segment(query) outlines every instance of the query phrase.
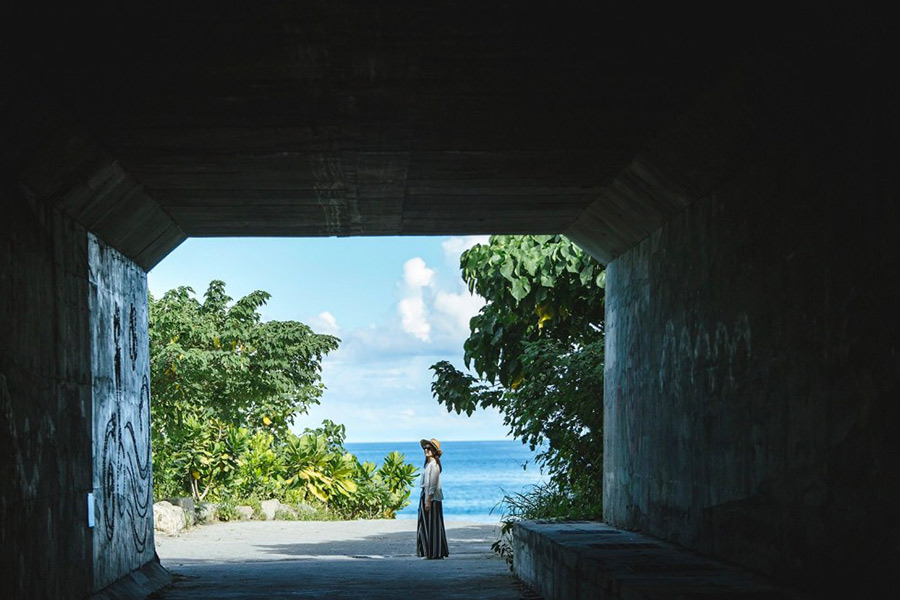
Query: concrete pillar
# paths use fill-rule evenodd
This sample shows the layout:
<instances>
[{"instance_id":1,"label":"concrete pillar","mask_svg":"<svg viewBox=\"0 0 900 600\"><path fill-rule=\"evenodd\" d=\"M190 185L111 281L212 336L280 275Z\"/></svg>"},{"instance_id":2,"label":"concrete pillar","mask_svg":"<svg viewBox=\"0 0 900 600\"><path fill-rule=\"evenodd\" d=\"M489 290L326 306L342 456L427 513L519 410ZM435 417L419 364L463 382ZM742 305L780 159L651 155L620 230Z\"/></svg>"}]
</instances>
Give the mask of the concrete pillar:
<instances>
[{"instance_id":1,"label":"concrete pillar","mask_svg":"<svg viewBox=\"0 0 900 600\"><path fill-rule=\"evenodd\" d=\"M139 266L106 244L48 202L39 199L12 177L0 177L0 440L0 462L3 484L0 488L0 565L5 593L14 598L82 599L154 560L149 420L149 360L146 275Z\"/></svg>"},{"instance_id":2,"label":"concrete pillar","mask_svg":"<svg viewBox=\"0 0 900 600\"><path fill-rule=\"evenodd\" d=\"M91 432L92 428L91 381L87 261L87 231L62 214L27 195L9 179L0 179L0 378L0 463L3 483L0 487L0 564L4 593L13 598L86 598L93 590L93 536L88 524L88 495L92 490Z\"/></svg>"},{"instance_id":3,"label":"concrete pillar","mask_svg":"<svg viewBox=\"0 0 900 600\"><path fill-rule=\"evenodd\" d=\"M876 590L900 562L900 500L898 375L900 371L897 280L900 221L895 182L878 141L888 120L889 98L841 93L824 100L817 85L792 95L788 107L768 91L746 86L733 110L752 114L754 122L717 162L696 162L691 181L707 182L700 197L608 264L606 320L604 518L615 526L645 532L762 572L782 582L817 590ZM684 156L660 154L655 164L684 161ZM664 185L654 190L658 201L666 201ZM668 194L683 195L685 187L668 187Z\"/></svg>"}]
</instances>

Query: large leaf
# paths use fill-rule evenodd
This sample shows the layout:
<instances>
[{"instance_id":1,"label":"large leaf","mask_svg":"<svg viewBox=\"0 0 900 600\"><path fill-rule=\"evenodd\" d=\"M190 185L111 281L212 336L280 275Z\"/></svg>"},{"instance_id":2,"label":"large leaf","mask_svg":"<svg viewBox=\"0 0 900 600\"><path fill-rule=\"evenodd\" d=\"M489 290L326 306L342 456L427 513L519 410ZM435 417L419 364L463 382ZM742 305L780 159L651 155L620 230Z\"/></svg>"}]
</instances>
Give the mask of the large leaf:
<instances>
[{"instance_id":1,"label":"large leaf","mask_svg":"<svg viewBox=\"0 0 900 600\"><path fill-rule=\"evenodd\" d=\"M512 281L510 288L511 294L516 301L520 301L527 296L531 289L530 283L527 279L519 278Z\"/></svg>"}]
</instances>

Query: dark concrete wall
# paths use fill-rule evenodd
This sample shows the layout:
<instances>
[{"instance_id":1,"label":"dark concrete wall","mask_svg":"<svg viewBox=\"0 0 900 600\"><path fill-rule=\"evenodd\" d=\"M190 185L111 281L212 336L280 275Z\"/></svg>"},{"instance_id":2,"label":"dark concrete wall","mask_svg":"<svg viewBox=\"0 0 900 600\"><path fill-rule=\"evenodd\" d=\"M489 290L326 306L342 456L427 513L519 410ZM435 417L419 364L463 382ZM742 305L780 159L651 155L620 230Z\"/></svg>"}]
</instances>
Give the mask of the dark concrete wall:
<instances>
[{"instance_id":1,"label":"dark concrete wall","mask_svg":"<svg viewBox=\"0 0 900 600\"><path fill-rule=\"evenodd\" d=\"M8 178L0 177L0 469L0 580L4 598L86 598L93 590L93 555L91 531L87 525L87 495L91 490L91 390L86 231L72 221L28 196Z\"/></svg>"},{"instance_id":2,"label":"dark concrete wall","mask_svg":"<svg viewBox=\"0 0 900 600\"><path fill-rule=\"evenodd\" d=\"M154 559L150 454L146 275L140 268L57 210L8 179L0 179L0 465L0 574L4 598L83 599ZM88 526L88 493L94 494L95 528Z\"/></svg>"},{"instance_id":3,"label":"dark concrete wall","mask_svg":"<svg viewBox=\"0 0 900 600\"><path fill-rule=\"evenodd\" d=\"M867 99L865 88L856 88L854 102L823 100L828 95L794 96L777 121L769 119L762 102L754 107L761 124L754 147L744 147L744 164L683 212L608 266L605 407L605 520L616 526L646 532L760 571L778 579L812 589L867 589L900 566L900 508L898 350L898 187L878 142L891 125Z\"/></svg>"},{"instance_id":4,"label":"dark concrete wall","mask_svg":"<svg viewBox=\"0 0 900 600\"><path fill-rule=\"evenodd\" d=\"M95 495L97 522L94 531L94 585L97 590L154 559L151 470L148 311L146 273L133 262L92 234L88 234L89 293L93 406L93 486Z\"/></svg>"}]
</instances>

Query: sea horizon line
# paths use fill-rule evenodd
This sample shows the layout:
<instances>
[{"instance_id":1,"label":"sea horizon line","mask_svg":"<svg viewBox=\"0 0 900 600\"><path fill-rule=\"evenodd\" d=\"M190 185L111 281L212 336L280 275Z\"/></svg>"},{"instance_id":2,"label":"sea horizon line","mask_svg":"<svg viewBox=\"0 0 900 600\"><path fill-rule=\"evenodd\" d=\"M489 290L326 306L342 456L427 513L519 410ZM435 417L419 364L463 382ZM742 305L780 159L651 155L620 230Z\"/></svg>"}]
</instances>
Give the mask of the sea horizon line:
<instances>
[{"instance_id":1,"label":"sea horizon line","mask_svg":"<svg viewBox=\"0 0 900 600\"><path fill-rule=\"evenodd\" d=\"M498 439L488 439L470 440L466 439L462 440L454 439L439 440L441 444L448 443L459 443L463 442L467 443L490 442L519 442L526 446L526 443L514 438L500 438ZM387 444L410 443L415 443L419 441L415 439L406 439L404 440L370 441L345 441L344 444Z\"/></svg>"}]
</instances>

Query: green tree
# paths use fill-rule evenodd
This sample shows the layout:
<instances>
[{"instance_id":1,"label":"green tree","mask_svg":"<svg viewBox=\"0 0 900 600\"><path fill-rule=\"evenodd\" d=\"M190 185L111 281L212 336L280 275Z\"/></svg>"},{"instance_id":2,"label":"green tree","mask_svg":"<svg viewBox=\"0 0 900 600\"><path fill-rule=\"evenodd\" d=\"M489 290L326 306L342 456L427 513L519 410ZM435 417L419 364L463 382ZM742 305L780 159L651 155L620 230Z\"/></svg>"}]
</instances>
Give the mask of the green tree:
<instances>
[{"instance_id":1,"label":"green tree","mask_svg":"<svg viewBox=\"0 0 900 600\"><path fill-rule=\"evenodd\" d=\"M168 291L159 301L150 296L151 411L157 494L166 495L189 490L197 499L240 484L241 455L248 449L251 436L265 431L282 440L296 415L304 413L309 405L317 403L324 389L320 376L321 362L325 354L337 348L339 340L332 336L315 334L307 325L292 321L261 321L259 310L271 296L258 290L234 302L225 292L225 283L212 280L201 303L189 286Z\"/></svg>"},{"instance_id":2,"label":"green tree","mask_svg":"<svg viewBox=\"0 0 900 600\"><path fill-rule=\"evenodd\" d=\"M461 255L460 264L463 278L469 288L487 301L470 323L470 334L464 345L464 364L477 375L463 372L444 360L432 366L436 376L431 387L436 398L450 410L470 415L478 408L498 408L514 436L539 449L538 460L550 476L552 485L542 491L559 495L568 511L589 517L599 513L602 479L603 324L605 272L602 266L563 236L492 236L488 244L475 246Z\"/></svg>"},{"instance_id":3,"label":"green tree","mask_svg":"<svg viewBox=\"0 0 900 600\"><path fill-rule=\"evenodd\" d=\"M184 286L171 291L158 300L150 298L150 323L154 491L157 498L191 494L196 500L213 499L221 502L220 516L235 516L234 506L237 501L258 502L261 497L311 504L324 514L346 518L390 518L407 504L416 467L406 464L401 453L389 453L381 470L371 463L362 464L343 447L346 427L325 419L320 427L295 435L288 431L294 417L318 401L323 389L319 368L324 355L338 346L337 338L315 334L303 324L294 322L262 322L258 311L270 296L260 290L234 302L225 293L224 282L212 281L201 303L194 297L193 290Z\"/></svg>"}]
</instances>

